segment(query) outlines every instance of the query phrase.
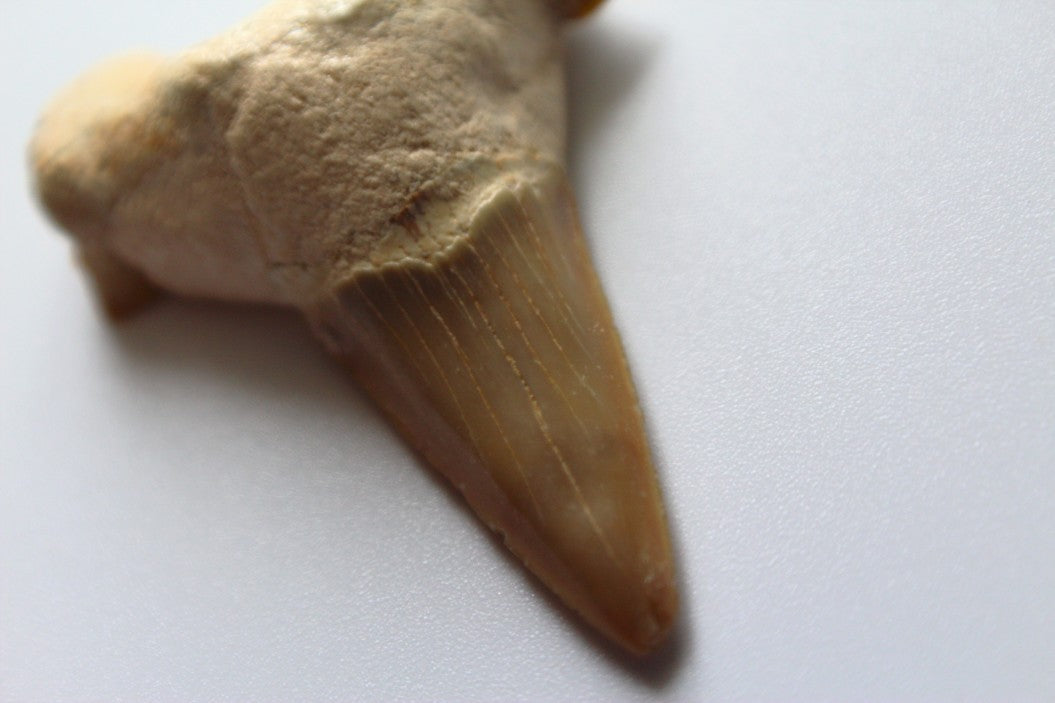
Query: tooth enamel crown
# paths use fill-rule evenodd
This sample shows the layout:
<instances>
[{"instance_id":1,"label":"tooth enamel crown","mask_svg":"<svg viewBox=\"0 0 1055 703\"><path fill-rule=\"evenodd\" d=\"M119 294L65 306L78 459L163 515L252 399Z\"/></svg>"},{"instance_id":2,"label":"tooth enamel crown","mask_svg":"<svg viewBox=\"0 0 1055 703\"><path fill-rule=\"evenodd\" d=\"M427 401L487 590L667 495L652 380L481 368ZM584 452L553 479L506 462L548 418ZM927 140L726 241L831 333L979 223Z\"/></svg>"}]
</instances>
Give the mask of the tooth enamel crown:
<instances>
[{"instance_id":1,"label":"tooth enamel crown","mask_svg":"<svg viewBox=\"0 0 1055 703\"><path fill-rule=\"evenodd\" d=\"M72 85L45 113L30 148L41 198L57 221L72 232L105 306L116 315L132 311L159 288L186 295L297 306L332 353L342 360L415 449L458 487L470 505L539 578L598 629L634 652L655 648L672 625L677 602L666 522L635 395L616 331L589 259L563 168L565 114L559 24L598 3L587 0L286 0L274 4L231 32L171 60L139 55L107 64Z\"/></svg>"}]
</instances>

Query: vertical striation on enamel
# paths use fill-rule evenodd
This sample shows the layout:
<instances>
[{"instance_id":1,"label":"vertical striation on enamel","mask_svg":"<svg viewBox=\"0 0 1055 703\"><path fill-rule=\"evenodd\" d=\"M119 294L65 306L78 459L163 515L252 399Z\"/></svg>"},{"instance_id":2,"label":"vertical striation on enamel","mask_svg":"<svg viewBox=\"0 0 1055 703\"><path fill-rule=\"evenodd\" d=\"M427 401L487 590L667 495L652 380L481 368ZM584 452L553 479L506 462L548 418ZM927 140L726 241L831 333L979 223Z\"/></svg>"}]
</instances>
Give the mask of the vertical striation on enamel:
<instances>
[{"instance_id":1,"label":"vertical striation on enamel","mask_svg":"<svg viewBox=\"0 0 1055 703\"><path fill-rule=\"evenodd\" d=\"M594 625L632 650L647 651L667 632L676 609L670 548L663 509L635 394L617 334L584 245L571 194L562 171L555 165L534 181L499 185L478 209L466 236L429 259L406 259L352 274L321 301L313 315L315 326L413 446L456 485L486 523L504 536L507 545L547 584Z\"/></svg>"}]
</instances>

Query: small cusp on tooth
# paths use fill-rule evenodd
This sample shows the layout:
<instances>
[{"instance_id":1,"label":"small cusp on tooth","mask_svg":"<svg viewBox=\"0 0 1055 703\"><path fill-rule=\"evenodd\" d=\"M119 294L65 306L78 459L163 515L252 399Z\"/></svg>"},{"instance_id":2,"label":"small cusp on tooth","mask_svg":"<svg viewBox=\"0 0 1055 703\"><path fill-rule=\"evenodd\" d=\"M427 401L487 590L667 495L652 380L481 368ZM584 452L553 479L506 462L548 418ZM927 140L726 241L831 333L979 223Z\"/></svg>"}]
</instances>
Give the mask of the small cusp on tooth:
<instances>
[{"instance_id":1,"label":"small cusp on tooth","mask_svg":"<svg viewBox=\"0 0 1055 703\"><path fill-rule=\"evenodd\" d=\"M315 310L312 317L375 400L414 447L455 484L486 523L505 536L506 543L536 575L595 627L634 652L646 652L663 640L676 614L677 600L666 521L635 394L618 336L587 253L564 172L554 166L546 175L499 188L478 211L467 235L430 260L409 260L351 274Z\"/></svg>"}]
</instances>

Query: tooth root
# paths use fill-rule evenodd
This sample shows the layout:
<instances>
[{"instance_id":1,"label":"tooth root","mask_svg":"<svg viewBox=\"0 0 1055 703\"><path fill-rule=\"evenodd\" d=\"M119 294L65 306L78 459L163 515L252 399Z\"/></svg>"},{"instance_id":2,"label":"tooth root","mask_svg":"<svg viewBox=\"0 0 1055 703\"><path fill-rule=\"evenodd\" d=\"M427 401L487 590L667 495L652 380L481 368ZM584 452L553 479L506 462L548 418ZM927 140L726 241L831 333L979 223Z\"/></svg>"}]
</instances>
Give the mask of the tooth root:
<instances>
[{"instance_id":1,"label":"tooth root","mask_svg":"<svg viewBox=\"0 0 1055 703\"><path fill-rule=\"evenodd\" d=\"M109 318L116 321L128 318L147 306L161 295L161 290L153 284L141 273L101 247L83 245L78 247L78 257L81 264L88 273L94 287L99 305Z\"/></svg>"},{"instance_id":2,"label":"tooth root","mask_svg":"<svg viewBox=\"0 0 1055 703\"><path fill-rule=\"evenodd\" d=\"M412 445L459 488L476 512L541 579L593 625L634 652L652 650L669 628L677 608L666 522L635 395L610 313L585 249L570 191L556 168L547 178L502 188L478 211L465 237L428 261L410 259L351 274L312 314L315 326Z\"/></svg>"}]
</instances>

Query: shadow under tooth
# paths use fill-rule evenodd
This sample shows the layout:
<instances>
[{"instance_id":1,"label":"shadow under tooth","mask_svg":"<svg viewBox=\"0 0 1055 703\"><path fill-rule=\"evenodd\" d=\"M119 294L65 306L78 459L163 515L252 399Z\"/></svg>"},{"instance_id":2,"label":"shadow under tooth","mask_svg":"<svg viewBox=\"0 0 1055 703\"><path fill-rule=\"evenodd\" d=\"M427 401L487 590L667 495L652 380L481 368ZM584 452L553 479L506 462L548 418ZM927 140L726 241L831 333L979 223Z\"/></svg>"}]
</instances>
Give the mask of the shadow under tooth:
<instances>
[{"instance_id":1,"label":"shadow under tooth","mask_svg":"<svg viewBox=\"0 0 1055 703\"><path fill-rule=\"evenodd\" d=\"M591 267L563 175L557 170L548 178L501 191L479 209L466 236L429 261L409 260L353 274L312 314L318 330L337 328L337 352L347 357L357 377L415 447L459 488L488 525L504 534L507 544L540 578L595 626L636 652L650 648L670 625L676 602L665 519L632 386L605 301Z\"/></svg>"}]
</instances>

